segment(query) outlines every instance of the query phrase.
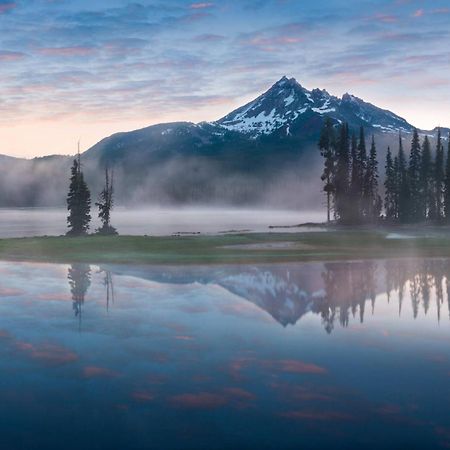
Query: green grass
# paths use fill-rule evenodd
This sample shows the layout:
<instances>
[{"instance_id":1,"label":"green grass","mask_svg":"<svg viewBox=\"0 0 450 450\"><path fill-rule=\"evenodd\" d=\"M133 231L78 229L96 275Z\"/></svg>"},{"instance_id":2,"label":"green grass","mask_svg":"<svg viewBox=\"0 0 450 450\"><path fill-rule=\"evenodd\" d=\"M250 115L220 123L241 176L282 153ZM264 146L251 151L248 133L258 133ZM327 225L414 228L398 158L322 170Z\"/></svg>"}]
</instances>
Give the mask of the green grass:
<instances>
[{"instance_id":1,"label":"green grass","mask_svg":"<svg viewBox=\"0 0 450 450\"><path fill-rule=\"evenodd\" d=\"M287 262L321 260L404 257L417 256L450 257L450 233L442 233L429 237L418 237L414 239L386 239L386 232L376 231L355 231L348 230L324 232L240 234L235 235L163 237L129 236L103 237L99 236L91 236L79 238L57 237L43 237L0 240L0 260L66 262L158 264L201 264ZM264 245L277 242L290 243L288 247L276 248L241 248L242 245Z\"/></svg>"}]
</instances>

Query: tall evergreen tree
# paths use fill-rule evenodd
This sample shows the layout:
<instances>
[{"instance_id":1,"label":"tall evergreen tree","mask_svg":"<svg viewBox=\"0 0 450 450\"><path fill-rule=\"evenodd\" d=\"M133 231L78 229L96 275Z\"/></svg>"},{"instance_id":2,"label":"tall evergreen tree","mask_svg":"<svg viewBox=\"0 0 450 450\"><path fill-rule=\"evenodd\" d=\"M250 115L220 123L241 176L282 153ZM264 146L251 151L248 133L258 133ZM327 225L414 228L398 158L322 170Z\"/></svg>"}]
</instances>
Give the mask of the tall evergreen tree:
<instances>
[{"instance_id":1,"label":"tall evergreen tree","mask_svg":"<svg viewBox=\"0 0 450 450\"><path fill-rule=\"evenodd\" d=\"M323 189L326 195L327 201L327 221L330 222L331 218L331 213L333 206L333 195L335 191L334 181L335 165L335 140L333 124L330 118L327 118L321 132L319 143L319 147L321 154L324 159L324 169L321 178L324 183Z\"/></svg>"},{"instance_id":2,"label":"tall evergreen tree","mask_svg":"<svg viewBox=\"0 0 450 450\"><path fill-rule=\"evenodd\" d=\"M445 180L444 189L444 207L445 219L447 223L450 222L450 135L449 133L448 140L447 158L446 163Z\"/></svg>"},{"instance_id":3,"label":"tall evergreen tree","mask_svg":"<svg viewBox=\"0 0 450 450\"><path fill-rule=\"evenodd\" d=\"M360 192L361 200L359 207L361 217L365 217L367 213L367 200L364 195L364 187L367 165L367 154L364 129L361 125L360 129L358 145L357 152L357 178L358 188Z\"/></svg>"},{"instance_id":4,"label":"tall evergreen tree","mask_svg":"<svg viewBox=\"0 0 450 450\"><path fill-rule=\"evenodd\" d=\"M398 168L398 212L399 220L403 223L407 223L410 219L410 197L409 186L408 173L406 159L403 147L402 139L400 134L399 139Z\"/></svg>"},{"instance_id":5,"label":"tall evergreen tree","mask_svg":"<svg viewBox=\"0 0 450 450\"><path fill-rule=\"evenodd\" d=\"M434 188L435 202L435 217L437 221L443 220L444 207L443 203L444 183L445 176L444 169L444 151L442 143L441 135L441 131L439 128L438 133L436 149L436 156L434 168L434 180L435 184Z\"/></svg>"},{"instance_id":6,"label":"tall evergreen tree","mask_svg":"<svg viewBox=\"0 0 450 450\"><path fill-rule=\"evenodd\" d=\"M105 185L103 189L99 195L99 199L96 205L98 207L99 211L98 215L102 223L102 227L97 230L98 233L103 234L111 235L112 234L117 234L116 230L111 224L111 212L114 204L113 197L113 174L110 175L108 168L105 168Z\"/></svg>"},{"instance_id":7,"label":"tall evergreen tree","mask_svg":"<svg viewBox=\"0 0 450 450\"><path fill-rule=\"evenodd\" d=\"M81 168L80 154L74 161L71 172L69 191L67 198L67 206L69 213L67 219L69 230L67 235L78 236L86 234L89 228L91 218L90 213L90 207L91 201L90 192L86 183Z\"/></svg>"},{"instance_id":8,"label":"tall evergreen tree","mask_svg":"<svg viewBox=\"0 0 450 450\"><path fill-rule=\"evenodd\" d=\"M359 177L358 150L358 145L356 135L352 132L351 145L351 162L350 185L350 200L353 206L351 212L352 217L351 219L353 223L358 223L362 220L361 213L361 187Z\"/></svg>"},{"instance_id":9,"label":"tall evergreen tree","mask_svg":"<svg viewBox=\"0 0 450 450\"><path fill-rule=\"evenodd\" d=\"M376 148L374 135L372 137L371 146L364 180L363 191L364 201L366 209L365 213L367 221L373 221L379 217L380 211L380 200L378 194L378 165Z\"/></svg>"},{"instance_id":10,"label":"tall evergreen tree","mask_svg":"<svg viewBox=\"0 0 450 450\"><path fill-rule=\"evenodd\" d=\"M400 216L399 214L400 204L400 194L401 178L400 173L399 158L397 154L394 158L393 169L394 176L393 181L393 187L394 191L393 195L394 203L394 219L398 220Z\"/></svg>"},{"instance_id":11,"label":"tall evergreen tree","mask_svg":"<svg viewBox=\"0 0 450 450\"><path fill-rule=\"evenodd\" d=\"M419 137L417 129L414 129L410 154L408 172L410 209L409 213L411 222L416 222L424 219L423 214L422 199L420 182L421 168L421 149Z\"/></svg>"},{"instance_id":12,"label":"tall evergreen tree","mask_svg":"<svg viewBox=\"0 0 450 450\"><path fill-rule=\"evenodd\" d=\"M338 220L344 223L351 223L351 218L349 197L350 179L349 181L350 171L350 160L349 137L349 133L348 124L342 124L339 129L339 136L336 148L336 169L334 181L335 191L335 210Z\"/></svg>"},{"instance_id":13,"label":"tall evergreen tree","mask_svg":"<svg viewBox=\"0 0 450 450\"><path fill-rule=\"evenodd\" d=\"M397 218L396 211L396 176L395 171L394 162L392 158L392 154L389 146L386 157L385 174L386 174L384 183L385 189L385 204L384 202L386 219L389 221L393 221Z\"/></svg>"},{"instance_id":14,"label":"tall evergreen tree","mask_svg":"<svg viewBox=\"0 0 450 450\"><path fill-rule=\"evenodd\" d=\"M435 210L433 188L433 165L430 144L428 136L425 136L422 147L420 177L421 204L422 210L422 217L427 220L435 217Z\"/></svg>"}]
</instances>

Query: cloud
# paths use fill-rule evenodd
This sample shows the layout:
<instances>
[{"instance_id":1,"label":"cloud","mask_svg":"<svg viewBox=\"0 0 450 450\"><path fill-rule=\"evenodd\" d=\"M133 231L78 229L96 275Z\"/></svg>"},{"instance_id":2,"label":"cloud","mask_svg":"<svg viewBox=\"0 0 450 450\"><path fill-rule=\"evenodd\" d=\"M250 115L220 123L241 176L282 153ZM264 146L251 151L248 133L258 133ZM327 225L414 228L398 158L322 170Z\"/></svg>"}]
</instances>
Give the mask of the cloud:
<instances>
[{"instance_id":1,"label":"cloud","mask_svg":"<svg viewBox=\"0 0 450 450\"><path fill-rule=\"evenodd\" d=\"M384 23L390 24L398 22L398 17L395 15L386 14L378 13L380 14L376 14L373 18L378 21Z\"/></svg>"},{"instance_id":2,"label":"cloud","mask_svg":"<svg viewBox=\"0 0 450 450\"><path fill-rule=\"evenodd\" d=\"M200 43L209 42L221 42L227 39L226 38L226 37L222 35L214 34L202 34L197 36L196 36L192 39L196 42L202 42Z\"/></svg>"},{"instance_id":3,"label":"cloud","mask_svg":"<svg viewBox=\"0 0 450 450\"><path fill-rule=\"evenodd\" d=\"M195 393L196 394L188 393L179 395L171 397L170 402L176 406L185 408L204 409L214 409L222 406L227 403L225 396L217 394L205 392Z\"/></svg>"},{"instance_id":4,"label":"cloud","mask_svg":"<svg viewBox=\"0 0 450 450\"><path fill-rule=\"evenodd\" d=\"M205 9L212 8L214 5L214 3L210 2L200 2L198 3L193 3L189 5L190 9Z\"/></svg>"},{"instance_id":5,"label":"cloud","mask_svg":"<svg viewBox=\"0 0 450 450\"><path fill-rule=\"evenodd\" d=\"M434 14L450 14L450 8L438 8L431 11Z\"/></svg>"},{"instance_id":6,"label":"cloud","mask_svg":"<svg viewBox=\"0 0 450 450\"><path fill-rule=\"evenodd\" d=\"M21 52L5 51L0 51L0 61L3 62L11 62L23 60L27 56L26 54Z\"/></svg>"},{"instance_id":7,"label":"cloud","mask_svg":"<svg viewBox=\"0 0 450 450\"><path fill-rule=\"evenodd\" d=\"M4 14L11 11L17 7L17 3L15 2L0 2L0 14Z\"/></svg>"},{"instance_id":8,"label":"cloud","mask_svg":"<svg viewBox=\"0 0 450 450\"><path fill-rule=\"evenodd\" d=\"M95 49L90 47L74 46L76 47L55 47L41 48L37 51L42 55L46 56L59 57L82 57L90 55L94 53Z\"/></svg>"},{"instance_id":9,"label":"cloud","mask_svg":"<svg viewBox=\"0 0 450 450\"><path fill-rule=\"evenodd\" d=\"M25 294L25 291L18 289L14 288L0 287L0 297L6 297L19 296Z\"/></svg>"},{"instance_id":10,"label":"cloud","mask_svg":"<svg viewBox=\"0 0 450 450\"><path fill-rule=\"evenodd\" d=\"M439 54L445 57L435 60L433 71L447 74L450 65L444 51L450 39L447 23L448 9L443 2L425 10L419 30L411 15L417 7L393 0L383 5L367 2L363 15L357 11L355 0L339 6L333 2L323 12L313 3L264 0L244 0L240 2L165 2L146 4L118 2L89 3L81 0L70 2L4 2L0 0L0 17L3 39L0 54L1 97L0 124L5 124L2 136L10 135L8 124L21 122L31 127L40 120L53 121L55 128L71 130L69 136L83 134L85 143L93 144L106 134L163 121L186 120L190 121L215 120L259 94L283 74L295 77L308 88L325 87L339 94L354 88L354 94L379 105L384 98L405 98L397 106L412 105L402 112L411 123L424 127L428 124L415 123L432 100L442 105L450 100L448 88L441 83L433 85L426 62ZM70 138L55 139L55 133L48 132L38 143L42 153L71 153ZM24 138L25 133L17 131L12 143L14 148L29 153L30 145ZM412 75L424 85L421 99L410 88ZM436 107L427 115L429 123L445 121ZM102 123L102 132L92 126L92 118ZM422 67L411 58L415 55L424 60ZM18 4L17 14L1 14L13 10Z\"/></svg>"}]
</instances>

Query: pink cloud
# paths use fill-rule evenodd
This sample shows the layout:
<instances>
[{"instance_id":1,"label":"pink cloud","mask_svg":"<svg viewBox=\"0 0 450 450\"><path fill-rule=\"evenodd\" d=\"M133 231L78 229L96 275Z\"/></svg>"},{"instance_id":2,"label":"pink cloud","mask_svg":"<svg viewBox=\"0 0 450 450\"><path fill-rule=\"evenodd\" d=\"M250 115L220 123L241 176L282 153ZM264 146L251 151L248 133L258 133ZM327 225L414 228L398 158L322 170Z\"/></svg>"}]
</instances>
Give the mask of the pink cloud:
<instances>
[{"instance_id":1,"label":"pink cloud","mask_svg":"<svg viewBox=\"0 0 450 450\"><path fill-rule=\"evenodd\" d=\"M284 360L280 362L280 369L285 372L308 374L323 374L328 371L324 368L310 363L306 363L302 361L296 360Z\"/></svg>"},{"instance_id":2,"label":"pink cloud","mask_svg":"<svg viewBox=\"0 0 450 450\"><path fill-rule=\"evenodd\" d=\"M214 6L214 3L210 2L201 2L199 3L192 3L189 7L192 9L205 9L210 8Z\"/></svg>"},{"instance_id":3,"label":"pink cloud","mask_svg":"<svg viewBox=\"0 0 450 450\"><path fill-rule=\"evenodd\" d=\"M7 288L1 287L0 290L0 297L19 296L25 293L24 292L24 291L17 289L11 288ZM0 59L1 61L1 57L0 55Z\"/></svg>"},{"instance_id":4,"label":"pink cloud","mask_svg":"<svg viewBox=\"0 0 450 450\"><path fill-rule=\"evenodd\" d=\"M0 62L12 62L24 59L26 55L22 53L18 52L2 51L0 51Z\"/></svg>"},{"instance_id":5,"label":"pink cloud","mask_svg":"<svg viewBox=\"0 0 450 450\"><path fill-rule=\"evenodd\" d=\"M225 397L221 395L205 392L201 392L196 394L192 394L188 393L172 397L171 402L180 407L189 408L214 409L223 406L227 402Z\"/></svg>"},{"instance_id":6,"label":"pink cloud","mask_svg":"<svg viewBox=\"0 0 450 450\"><path fill-rule=\"evenodd\" d=\"M395 23L398 21L398 17L394 15L382 14L376 14L374 18L379 21L383 23Z\"/></svg>"},{"instance_id":7,"label":"pink cloud","mask_svg":"<svg viewBox=\"0 0 450 450\"><path fill-rule=\"evenodd\" d=\"M177 335L179 336L175 336L175 338L176 340L191 341L194 339L192 336L184 335Z\"/></svg>"},{"instance_id":8,"label":"pink cloud","mask_svg":"<svg viewBox=\"0 0 450 450\"><path fill-rule=\"evenodd\" d=\"M42 55L47 56L68 57L87 56L93 53L94 49L90 47L83 47L80 46L76 47L53 47L41 48L37 51Z\"/></svg>"},{"instance_id":9,"label":"pink cloud","mask_svg":"<svg viewBox=\"0 0 450 450\"><path fill-rule=\"evenodd\" d=\"M4 3L0 4L0 14L3 14L8 12L16 8L17 7L17 3L13 2L8 2L10 3Z\"/></svg>"},{"instance_id":10,"label":"pink cloud","mask_svg":"<svg viewBox=\"0 0 450 450\"><path fill-rule=\"evenodd\" d=\"M203 12L199 11L186 16L184 19L185 22L190 23L195 22L201 20L205 18L211 17L211 14L206 12Z\"/></svg>"},{"instance_id":11,"label":"pink cloud","mask_svg":"<svg viewBox=\"0 0 450 450\"><path fill-rule=\"evenodd\" d=\"M414 17L419 18L417 17L422 17L424 14L425 13L423 9L419 9L415 11L413 15Z\"/></svg>"},{"instance_id":12,"label":"pink cloud","mask_svg":"<svg viewBox=\"0 0 450 450\"><path fill-rule=\"evenodd\" d=\"M277 48L287 45L292 45L297 44L303 42L304 39L298 36L283 35L279 36L270 37L266 37L258 35L247 40L243 41L244 45L249 45L253 47L256 47L263 51L268 52L273 52L277 50Z\"/></svg>"}]
</instances>

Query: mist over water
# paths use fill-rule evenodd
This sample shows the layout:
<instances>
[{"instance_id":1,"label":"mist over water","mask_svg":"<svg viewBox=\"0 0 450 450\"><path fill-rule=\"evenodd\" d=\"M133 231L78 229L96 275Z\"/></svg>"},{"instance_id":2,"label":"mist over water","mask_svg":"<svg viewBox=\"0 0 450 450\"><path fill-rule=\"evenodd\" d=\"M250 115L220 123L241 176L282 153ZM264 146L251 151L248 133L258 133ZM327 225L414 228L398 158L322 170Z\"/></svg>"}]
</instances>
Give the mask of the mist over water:
<instances>
[{"instance_id":1,"label":"mist over water","mask_svg":"<svg viewBox=\"0 0 450 450\"><path fill-rule=\"evenodd\" d=\"M238 231L265 232L270 231L269 226L291 226L309 222L322 222L326 219L324 211L295 211L260 209L206 208L128 208L118 207L112 213L112 223L122 235L155 235L160 236L181 233L205 233L214 234L223 232ZM40 236L44 235L55 236L65 234L67 230L66 218L68 213L65 208L1 208L0 213L0 238ZM93 218L90 231L94 232L100 225L94 209L91 214ZM282 231L298 231L298 228L283 228Z\"/></svg>"}]
</instances>

